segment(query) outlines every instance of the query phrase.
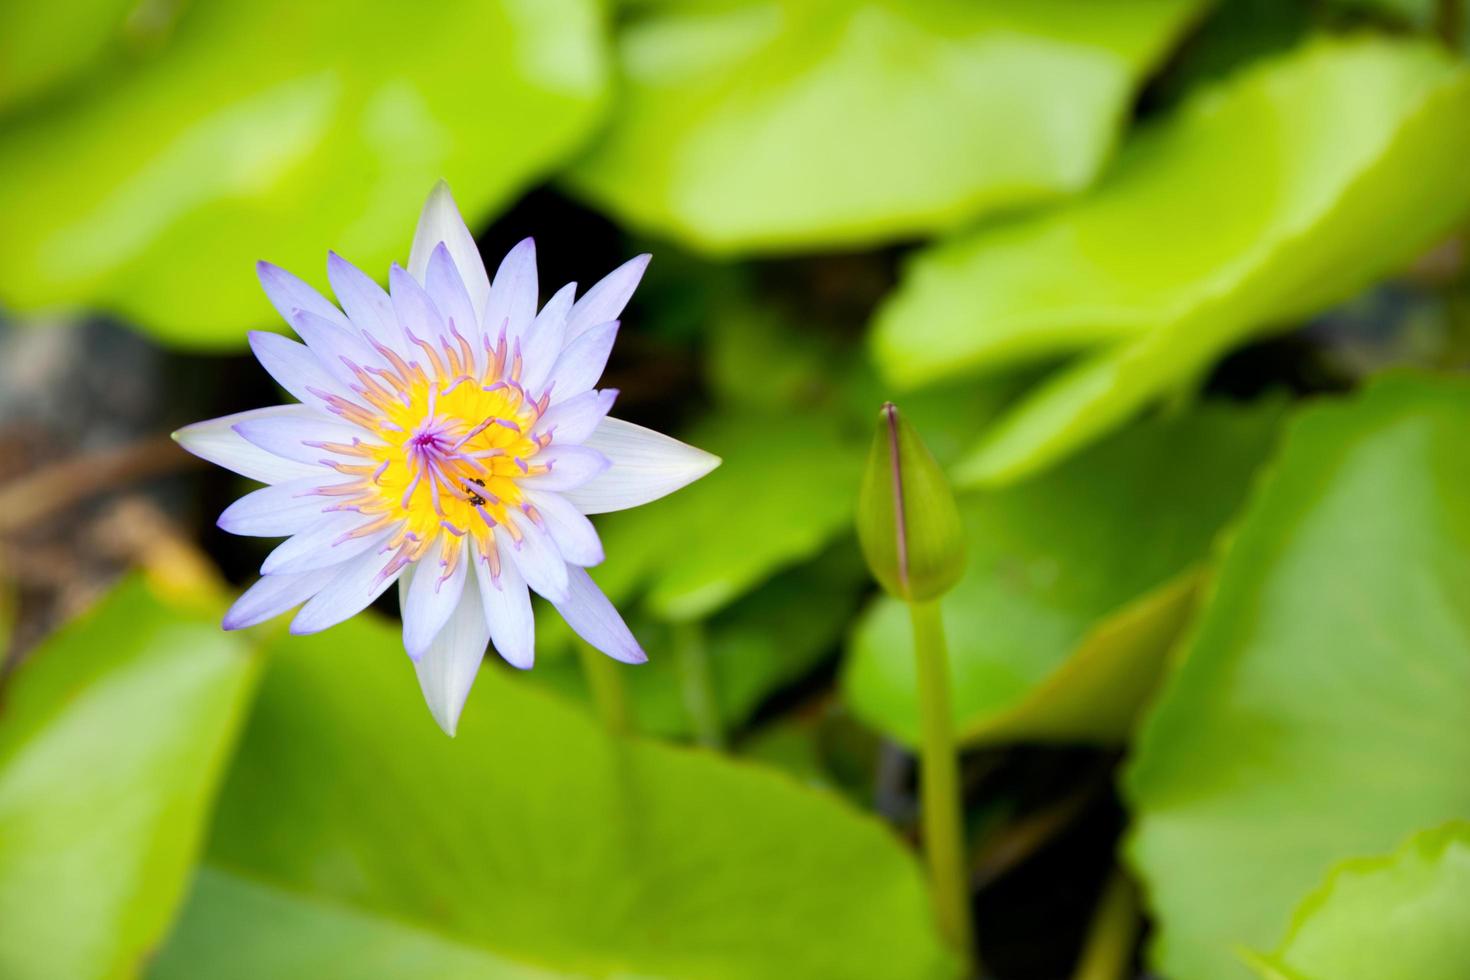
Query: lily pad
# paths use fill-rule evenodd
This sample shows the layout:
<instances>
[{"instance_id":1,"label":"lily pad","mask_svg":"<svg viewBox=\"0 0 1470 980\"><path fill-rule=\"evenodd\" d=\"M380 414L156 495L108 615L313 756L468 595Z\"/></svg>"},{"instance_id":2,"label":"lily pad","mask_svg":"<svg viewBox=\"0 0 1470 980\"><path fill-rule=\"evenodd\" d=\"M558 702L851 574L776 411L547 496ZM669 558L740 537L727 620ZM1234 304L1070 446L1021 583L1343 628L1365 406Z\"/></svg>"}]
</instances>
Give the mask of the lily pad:
<instances>
[{"instance_id":1,"label":"lily pad","mask_svg":"<svg viewBox=\"0 0 1470 980\"><path fill-rule=\"evenodd\" d=\"M1238 510L1258 465L1271 448L1281 409L1270 402L1248 409L1209 403L1184 416L1154 418L1093 447L1055 470L1011 487L969 495L961 500L970 556L965 577L941 603L949 642L952 700L957 733L968 743L1016 739L1114 743L1124 740L1190 610L1200 565L1206 561L1217 532ZM867 722L911 745L918 739L919 719L913 648L907 609L898 601L884 598L872 606L854 633L843 681L854 711Z\"/></svg>"},{"instance_id":2,"label":"lily pad","mask_svg":"<svg viewBox=\"0 0 1470 980\"><path fill-rule=\"evenodd\" d=\"M1139 82L1201 5L1191 0L1004 0L977 5L940 0L766 0L756 3L641 3L634 6L617 42L623 87L606 136L570 173L572 187L632 224L716 253L846 246L933 232L993 211L1059 196L1088 185L1107 156Z\"/></svg>"},{"instance_id":3,"label":"lily pad","mask_svg":"<svg viewBox=\"0 0 1470 980\"><path fill-rule=\"evenodd\" d=\"M1397 976L1426 980L1461 980L1470 970L1470 930L1466 930L1466 913L1470 906L1470 823L1458 822L1416 835L1390 856L1347 861L1335 868L1327 882L1298 908L1284 944L1272 955L1258 959L1256 968L1266 980L1377 980Z\"/></svg>"},{"instance_id":4,"label":"lily pad","mask_svg":"<svg viewBox=\"0 0 1470 980\"><path fill-rule=\"evenodd\" d=\"M1126 852L1145 885L1157 925L1151 958L1160 974L1209 980L1249 976L1235 950L1275 946L1297 901L1343 859L1388 851L1417 829L1470 815L1470 745L1464 723L1470 715L1470 625L1463 597L1470 594L1470 458L1464 453L1464 434L1470 426L1470 384L1405 375L1381 382L1357 398L1313 408L1290 428L1280 456L1234 533L1192 637L1141 729L1125 784L1136 822Z\"/></svg>"},{"instance_id":5,"label":"lily pad","mask_svg":"<svg viewBox=\"0 0 1470 980\"><path fill-rule=\"evenodd\" d=\"M216 610L192 611L161 600L136 580L118 587L101 605L48 639L10 680L0 718L0 927L0 974L10 980L133 976L171 923L204 836L214 796L253 689L256 663L242 639L219 631Z\"/></svg>"},{"instance_id":6,"label":"lily pad","mask_svg":"<svg viewBox=\"0 0 1470 980\"><path fill-rule=\"evenodd\" d=\"M359 943L382 943L388 963L350 952L368 976L416 975L569 976L706 977L941 978L959 974L935 932L921 875L914 860L883 825L787 778L705 752L612 738L580 712L496 668L486 668L473 693L486 710L468 711L455 740L445 739L424 711L395 629L361 618L321 635L283 644L268 672L219 808L206 868L179 928L155 967L155 978L306 976Z\"/></svg>"},{"instance_id":7,"label":"lily pad","mask_svg":"<svg viewBox=\"0 0 1470 980\"><path fill-rule=\"evenodd\" d=\"M245 329L272 324L276 319L255 281L254 262L265 257L325 287L325 251L333 247L368 270L404 257L423 197L441 176L452 183L473 226L503 207L516 192L575 148L600 113L606 83L599 11L594 0L455 2L428 5L231 0L187 5L157 52L89 74L46 108L0 122L0 213L6 214L6 233L0 237L0 303L21 314L67 306L112 310L169 342L198 347L243 346Z\"/></svg>"},{"instance_id":8,"label":"lily pad","mask_svg":"<svg viewBox=\"0 0 1470 980\"><path fill-rule=\"evenodd\" d=\"M874 356L896 382L914 384L1082 351L990 430L959 471L969 483L1005 482L1046 466L1114 428L1159 396L1191 383L1223 352L1262 331L1282 328L1353 294L1431 245L1470 213L1470 185L1459 178L1470 148L1470 70L1427 42L1364 38L1318 41L1205 90L1130 142L1104 181L1087 196L1032 217L982 229L918 253L900 289L876 316Z\"/></svg>"}]
</instances>

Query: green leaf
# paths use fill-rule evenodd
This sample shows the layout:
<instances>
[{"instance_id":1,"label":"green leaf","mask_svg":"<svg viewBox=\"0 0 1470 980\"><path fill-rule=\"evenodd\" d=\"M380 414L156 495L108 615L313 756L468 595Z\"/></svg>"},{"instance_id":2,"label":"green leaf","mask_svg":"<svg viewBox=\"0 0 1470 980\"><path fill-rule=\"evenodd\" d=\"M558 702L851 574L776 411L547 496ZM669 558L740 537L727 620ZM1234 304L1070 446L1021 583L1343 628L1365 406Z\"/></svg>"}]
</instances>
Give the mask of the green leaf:
<instances>
[{"instance_id":1,"label":"green leaf","mask_svg":"<svg viewBox=\"0 0 1470 980\"><path fill-rule=\"evenodd\" d=\"M675 647L681 630L697 629L705 644L720 718L728 731L740 727L773 693L807 675L835 649L859 604L862 586L868 583L856 554L841 547L817 561L785 572L698 625L670 624L636 613L627 616L634 632L651 657L648 663L624 672L635 730L649 735L684 736L694 732L681 689L683 680ZM558 631L548 638L543 630L538 641L538 664L528 678L571 696L587 697L584 674L576 657L557 656L560 637L572 641L571 633Z\"/></svg>"},{"instance_id":2,"label":"green leaf","mask_svg":"<svg viewBox=\"0 0 1470 980\"><path fill-rule=\"evenodd\" d=\"M1352 400L1312 408L1291 428L1282 453L1235 532L1191 641L1143 726L1125 784L1136 822L1127 852L1147 887L1158 925L1153 958L1161 974L1210 980L1247 976L1234 950L1273 946L1297 900L1343 858L1388 851L1413 830L1470 813L1470 745L1464 723L1470 716L1470 625L1464 597L1470 594L1470 458L1464 453L1464 433L1470 430L1470 386L1458 382L1396 376Z\"/></svg>"},{"instance_id":3,"label":"green leaf","mask_svg":"<svg viewBox=\"0 0 1470 980\"><path fill-rule=\"evenodd\" d=\"M569 175L574 188L634 225L716 252L847 246L932 232L993 211L1058 196L1088 185L1110 149L1138 82L1200 6L1192 0L1004 0L977 5L938 0L767 0L754 4L719 0L696 4L670 2L637 4L617 44L623 85L610 130Z\"/></svg>"},{"instance_id":4,"label":"green leaf","mask_svg":"<svg viewBox=\"0 0 1470 980\"><path fill-rule=\"evenodd\" d=\"M0 5L0 111L8 111L78 77L91 68L104 53L130 40L135 46L159 27L146 16L138 16L136 0L74 0L66 4L32 4L16 3Z\"/></svg>"},{"instance_id":5,"label":"green leaf","mask_svg":"<svg viewBox=\"0 0 1470 980\"><path fill-rule=\"evenodd\" d=\"M684 440L723 457L723 464L700 481L653 504L602 518L598 524L609 560L594 573L597 580L616 601L646 589L644 600L651 613L666 620L699 619L714 613L786 567L815 556L851 525L864 456L863 444L833 415L816 411L778 414L744 410L710 419L687 434Z\"/></svg>"},{"instance_id":6,"label":"green leaf","mask_svg":"<svg viewBox=\"0 0 1470 980\"><path fill-rule=\"evenodd\" d=\"M1162 394L1189 384L1223 352L1258 332L1286 325L1351 295L1428 247L1470 212L1470 184L1460 178L1470 147L1470 72L1429 43L1366 38L1317 42L1205 91L1131 142L1104 183L1086 197L1037 216L980 230L919 253L900 289L876 317L875 356L895 380L911 384L1077 351L1089 352L1055 374L987 433L958 474L971 484L1011 480L1055 461L1116 426Z\"/></svg>"},{"instance_id":7,"label":"green leaf","mask_svg":"<svg viewBox=\"0 0 1470 980\"><path fill-rule=\"evenodd\" d=\"M951 687L957 734L968 742L1014 739L1122 741L1131 729L1135 711L1152 688L1172 640L1189 612L1195 577L1188 570L1205 560L1218 529L1234 515L1255 470L1273 441L1280 410L1270 404L1246 410L1209 404L1184 417L1151 419L1098 445L1051 472L1014 486L961 498L971 556L965 576L941 605L950 646ZM844 675L844 688L856 714L893 736L915 745L919 723L913 644L906 611L898 601L880 599L858 624Z\"/></svg>"},{"instance_id":8,"label":"green leaf","mask_svg":"<svg viewBox=\"0 0 1470 980\"><path fill-rule=\"evenodd\" d=\"M240 638L219 631L216 611L197 613L167 605L136 580L118 587L100 606L48 639L11 680L0 720L0 923L0 974L10 980L132 976L163 935L184 893L217 786L254 685L255 661Z\"/></svg>"},{"instance_id":9,"label":"green leaf","mask_svg":"<svg viewBox=\"0 0 1470 980\"><path fill-rule=\"evenodd\" d=\"M19 314L75 304L113 310L170 342L201 347L239 346L245 329L277 321L254 279L253 262L265 257L325 287L324 254L332 247L377 276L406 253L423 197L440 177L449 179L473 228L580 142L599 112L605 84L599 13L594 0L508 0L420 5L232 0L188 5L159 52L89 78L40 111L0 122L0 212L6 215L6 233L0 237L0 303Z\"/></svg>"},{"instance_id":10,"label":"green leaf","mask_svg":"<svg viewBox=\"0 0 1470 980\"><path fill-rule=\"evenodd\" d=\"M483 670L456 740L444 739L427 716L395 629L361 617L325 634L284 644L269 671L219 808L205 875L155 973L156 978L311 976L344 948L378 936L404 968L372 967L368 976L465 974L469 954L483 955L489 975L605 976L743 978L936 978L956 975L935 934L919 869L886 827L786 778L704 752L611 738L581 713L495 668Z\"/></svg>"},{"instance_id":11,"label":"green leaf","mask_svg":"<svg viewBox=\"0 0 1470 980\"><path fill-rule=\"evenodd\" d=\"M1415 835L1390 856L1347 861L1334 868L1325 884L1297 908L1285 941L1272 956L1261 958L1257 969L1269 980L1377 980L1389 977L1411 977L1415 980L1461 980L1470 966L1470 930L1465 929L1470 901L1470 823L1457 822Z\"/></svg>"}]
</instances>

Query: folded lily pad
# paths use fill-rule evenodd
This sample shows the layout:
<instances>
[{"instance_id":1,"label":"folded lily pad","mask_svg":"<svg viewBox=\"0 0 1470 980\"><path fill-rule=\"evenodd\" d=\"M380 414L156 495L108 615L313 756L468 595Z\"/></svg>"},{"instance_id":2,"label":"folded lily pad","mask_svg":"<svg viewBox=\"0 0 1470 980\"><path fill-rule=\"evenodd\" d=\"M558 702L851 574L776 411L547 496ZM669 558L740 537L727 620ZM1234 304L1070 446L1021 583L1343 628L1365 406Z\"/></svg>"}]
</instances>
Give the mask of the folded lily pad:
<instances>
[{"instance_id":1,"label":"folded lily pad","mask_svg":"<svg viewBox=\"0 0 1470 980\"><path fill-rule=\"evenodd\" d=\"M1184 416L1149 420L1100 443L1053 471L1011 487L968 495L960 500L967 527L968 569L958 587L941 601L949 644L952 700L958 734L969 743L1017 739L1114 743L1124 740L1190 610L1198 575L1220 528L1233 517L1273 440L1281 409L1269 402L1249 409L1207 404ZM914 654L907 609L897 600L878 600L855 631L842 681L855 714L909 745L917 741L919 726Z\"/></svg>"},{"instance_id":2,"label":"folded lily pad","mask_svg":"<svg viewBox=\"0 0 1470 980\"><path fill-rule=\"evenodd\" d=\"M601 142L570 172L571 187L635 225L717 252L824 247L894 239L954 226L978 215L1075 191L1090 182L1110 149L1139 81L1201 5L1193 0L1004 0L977 5L940 0L770 0L754 3L641 3L634 6L617 42L623 84L611 124Z\"/></svg>"},{"instance_id":3,"label":"folded lily pad","mask_svg":"<svg viewBox=\"0 0 1470 980\"><path fill-rule=\"evenodd\" d=\"M257 661L240 637L219 631L216 610L196 611L161 599L139 581L122 584L95 609L48 639L8 682L0 715L0 927L0 975L12 980L134 976L173 920L205 833L213 800L253 690Z\"/></svg>"},{"instance_id":4,"label":"folded lily pad","mask_svg":"<svg viewBox=\"0 0 1470 980\"><path fill-rule=\"evenodd\" d=\"M1372 980L1400 976L1423 980L1461 980L1470 970L1470 929L1465 928L1470 901L1470 823L1460 821L1416 835L1391 855L1347 861L1335 868L1325 884L1298 907L1285 940L1272 955L1248 958L1266 980Z\"/></svg>"},{"instance_id":5,"label":"folded lily pad","mask_svg":"<svg viewBox=\"0 0 1470 980\"><path fill-rule=\"evenodd\" d=\"M885 826L785 777L708 753L608 737L584 714L497 668L484 669L456 739L445 739L424 710L394 628L361 618L315 637L283 644L268 671L219 808L205 868L179 927L153 968L154 978L349 975L355 977L427 976L749 978L947 978L959 974L936 934L918 865Z\"/></svg>"},{"instance_id":6,"label":"folded lily pad","mask_svg":"<svg viewBox=\"0 0 1470 980\"><path fill-rule=\"evenodd\" d=\"M17 313L86 306L114 311L169 342L198 347L243 346L244 331L276 320L254 279L255 260L266 258L325 286L325 252L330 246L369 270L405 257L418 209L435 180L448 178L467 217L477 225L576 146L600 113L605 85L600 14L593 0L420 4L226 0L188 5L148 57L117 59L46 101L46 111L17 114L0 123L0 208L7 230L0 237L0 304Z\"/></svg>"},{"instance_id":7,"label":"folded lily pad","mask_svg":"<svg viewBox=\"0 0 1470 980\"><path fill-rule=\"evenodd\" d=\"M876 360L896 380L910 385L1083 351L988 431L958 472L968 484L1005 482L1050 464L1115 427L1161 395L1191 383L1224 351L1265 330L1280 329L1355 293L1413 257L1470 214L1470 186L1460 177L1470 150L1470 70L1427 42L1364 38L1318 41L1205 90L1131 141L1101 184L1088 195L1040 214L980 230L919 252L897 294L878 312L873 337Z\"/></svg>"},{"instance_id":8,"label":"folded lily pad","mask_svg":"<svg viewBox=\"0 0 1470 980\"><path fill-rule=\"evenodd\" d=\"M1284 437L1283 450L1235 529L1189 642L1141 728L1125 784L1135 823L1126 852L1144 884L1156 925L1151 957L1159 974L1205 980L1249 977L1237 949L1270 949L1280 940L1296 902L1344 858L1385 853L1419 828L1470 817L1470 745L1464 723L1470 716L1470 627L1463 598L1470 594L1470 458L1464 451L1464 433L1470 430L1470 384L1405 375L1384 381L1351 400L1323 404L1303 414Z\"/></svg>"}]
</instances>

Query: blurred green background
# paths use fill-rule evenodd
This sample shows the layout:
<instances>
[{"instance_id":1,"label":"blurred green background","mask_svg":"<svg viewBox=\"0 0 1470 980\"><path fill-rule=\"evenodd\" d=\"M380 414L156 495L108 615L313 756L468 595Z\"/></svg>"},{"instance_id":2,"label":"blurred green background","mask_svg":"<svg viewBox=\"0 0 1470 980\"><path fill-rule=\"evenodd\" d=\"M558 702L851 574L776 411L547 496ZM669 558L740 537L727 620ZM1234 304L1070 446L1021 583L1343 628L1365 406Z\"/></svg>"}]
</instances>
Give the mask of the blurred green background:
<instances>
[{"instance_id":1,"label":"blurred green background","mask_svg":"<svg viewBox=\"0 0 1470 980\"><path fill-rule=\"evenodd\" d=\"M905 612L872 588L850 527L877 406L897 400L961 493L967 574L945 602L981 958L996 979L1463 980L1470 972L1470 220L1470 17L1460 0L458 0L435 4L196 0L0 0L0 856L0 978L947 978L961 968L939 940L915 851L917 687ZM591 282L639 250L655 254L608 370L619 414L724 456L711 477L650 507L598 519L609 560L595 572L651 655L627 671L639 737L612 738L593 723L568 631L554 614L538 621L538 668L520 676L490 658L452 742L424 711L387 602L371 616L303 640L276 624L227 635L216 624L230 594L252 581L268 543L223 536L213 521L245 481L195 467L164 435L178 425L279 400L244 349L248 329L281 329L252 271L265 258L325 289L329 247L380 278L405 256L424 195L447 178L488 262L534 234L544 283Z\"/></svg>"}]
</instances>

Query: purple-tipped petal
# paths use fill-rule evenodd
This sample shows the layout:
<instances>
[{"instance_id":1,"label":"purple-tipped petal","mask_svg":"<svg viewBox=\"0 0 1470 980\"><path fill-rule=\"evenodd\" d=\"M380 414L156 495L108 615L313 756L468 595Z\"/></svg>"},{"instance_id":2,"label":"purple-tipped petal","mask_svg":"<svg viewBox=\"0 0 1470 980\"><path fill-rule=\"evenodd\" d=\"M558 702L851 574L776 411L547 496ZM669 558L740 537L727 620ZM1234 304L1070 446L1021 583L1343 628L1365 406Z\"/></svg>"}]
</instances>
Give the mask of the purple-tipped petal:
<instances>
[{"instance_id":1,"label":"purple-tipped petal","mask_svg":"<svg viewBox=\"0 0 1470 980\"><path fill-rule=\"evenodd\" d=\"M321 460L334 458L331 452L322 448L322 444L352 445L355 440L365 443L381 445L380 441L366 430L355 424L323 416L318 413L315 418L258 418L241 421L235 425L235 431L253 445L281 457L307 464L320 464ZM323 467L320 471L324 482L334 474Z\"/></svg>"},{"instance_id":2,"label":"purple-tipped petal","mask_svg":"<svg viewBox=\"0 0 1470 980\"><path fill-rule=\"evenodd\" d=\"M576 445L585 442L607 416L619 393L617 389L602 389L588 391L551 406L535 424L532 434L537 437L550 432L557 445Z\"/></svg>"},{"instance_id":3,"label":"purple-tipped petal","mask_svg":"<svg viewBox=\"0 0 1470 980\"><path fill-rule=\"evenodd\" d=\"M558 611L575 632L595 648L621 662L635 664L647 662L647 657L617 611L584 569L574 567L569 569L568 597L563 601L552 601Z\"/></svg>"},{"instance_id":4,"label":"purple-tipped petal","mask_svg":"<svg viewBox=\"0 0 1470 980\"><path fill-rule=\"evenodd\" d=\"M350 328L340 327L309 311L298 311L291 321L293 328L320 361L322 368L348 390L360 381L348 363L364 366L377 365L382 359L360 333Z\"/></svg>"},{"instance_id":5,"label":"purple-tipped petal","mask_svg":"<svg viewBox=\"0 0 1470 980\"><path fill-rule=\"evenodd\" d=\"M422 285L402 267L395 264L389 269L390 295L399 322L403 330L423 340L434 342L437 346L449 335L440 311Z\"/></svg>"},{"instance_id":6,"label":"purple-tipped petal","mask_svg":"<svg viewBox=\"0 0 1470 980\"><path fill-rule=\"evenodd\" d=\"M372 520L354 512L332 512L324 515L276 547L266 558L261 567L262 574L297 573L341 564L361 554L375 550L381 546L389 532L380 531L354 536L348 536Z\"/></svg>"},{"instance_id":7,"label":"purple-tipped petal","mask_svg":"<svg viewBox=\"0 0 1470 980\"><path fill-rule=\"evenodd\" d=\"M333 252L328 256L328 277L334 291L353 325L366 335L394 349L401 347L405 339L399 327L387 292L367 274Z\"/></svg>"},{"instance_id":8,"label":"purple-tipped petal","mask_svg":"<svg viewBox=\"0 0 1470 980\"><path fill-rule=\"evenodd\" d=\"M584 567L600 564L605 558L602 544L590 520L557 493L527 490L527 498L539 512L545 524L545 529L565 560L571 564Z\"/></svg>"},{"instance_id":9,"label":"purple-tipped petal","mask_svg":"<svg viewBox=\"0 0 1470 980\"><path fill-rule=\"evenodd\" d=\"M569 317L567 327L567 340L575 339L594 326L618 319L639 283L651 259L651 254L642 254L624 263L593 286L574 306Z\"/></svg>"},{"instance_id":10,"label":"purple-tipped petal","mask_svg":"<svg viewBox=\"0 0 1470 980\"><path fill-rule=\"evenodd\" d=\"M462 553L451 575L443 576L444 544L446 540L442 535L430 548L423 558L408 571L399 582L404 646L411 659L419 660L449 620L464 591L467 566L471 565L472 555Z\"/></svg>"},{"instance_id":11,"label":"purple-tipped petal","mask_svg":"<svg viewBox=\"0 0 1470 980\"><path fill-rule=\"evenodd\" d=\"M309 312L343 329L351 329L348 320L340 310L309 285L293 274L268 262L260 261L257 265L257 276L268 298L277 311L288 324L292 324L297 310Z\"/></svg>"},{"instance_id":12,"label":"purple-tipped petal","mask_svg":"<svg viewBox=\"0 0 1470 980\"><path fill-rule=\"evenodd\" d=\"M299 573L264 576L242 593L226 613L222 621L222 627L227 630L243 629L269 620L309 600L328 584L337 573L335 568L326 568Z\"/></svg>"},{"instance_id":13,"label":"purple-tipped petal","mask_svg":"<svg viewBox=\"0 0 1470 980\"><path fill-rule=\"evenodd\" d=\"M707 474L720 464L720 458L657 432L609 416L583 445L601 452L613 463L607 470L586 484L564 493L565 498L585 514L606 513L642 505L679 489Z\"/></svg>"},{"instance_id":14,"label":"purple-tipped petal","mask_svg":"<svg viewBox=\"0 0 1470 980\"><path fill-rule=\"evenodd\" d=\"M514 562L502 554L499 579L493 580L487 563L478 559L475 570L484 616L488 622L491 639L497 651L506 662L520 669L530 669L534 662L534 621L528 588Z\"/></svg>"},{"instance_id":15,"label":"purple-tipped petal","mask_svg":"<svg viewBox=\"0 0 1470 980\"><path fill-rule=\"evenodd\" d=\"M273 484L321 474L321 467L277 456L247 441L234 428L237 424L262 419L321 419L321 412L304 405L279 405L235 414L186 426L173 433L173 439L189 453L258 482Z\"/></svg>"},{"instance_id":16,"label":"purple-tipped petal","mask_svg":"<svg viewBox=\"0 0 1470 980\"><path fill-rule=\"evenodd\" d=\"M401 572L401 568L383 575L387 559L375 550L364 553L333 569L336 573L327 585L305 604L292 621L290 632L295 635L304 635L321 631L352 617L372 603L384 591L395 583Z\"/></svg>"},{"instance_id":17,"label":"purple-tipped petal","mask_svg":"<svg viewBox=\"0 0 1470 980\"><path fill-rule=\"evenodd\" d=\"M569 399L594 387L604 371L617 335L619 324L615 321L593 327L571 342L562 350L547 380L554 403Z\"/></svg>"},{"instance_id":18,"label":"purple-tipped petal","mask_svg":"<svg viewBox=\"0 0 1470 980\"><path fill-rule=\"evenodd\" d=\"M281 387L300 402L327 411L329 406L323 395L335 394L346 397L346 389L330 374L325 370L319 358L306 346L281 335L254 330L247 335L248 342L259 363Z\"/></svg>"},{"instance_id":19,"label":"purple-tipped petal","mask_svg":"<svg viewBox=\"0 0 1470 980\"><path fill-rule=\"evenodd\" d=\"M509 519L514 522L522 537L518 545L510 543L508 535L497 536L497 542L502 544L501 551L502 562L508 559L515 564L525 582L537 593L553 601L560 601L567 596L568 567L566 562L547 533L523 515L513 512Z\"/></svg>"},{"instance_id":20,"label":"purple-tipped petal","mask_svg":"<svg viewBox=\"0 0 1470 980\"><path fill-rule=\"evenodd\" d=\"M442 244L436 246L429 260L425 281L425 289L433 304L445 319L446 327L452 324L454 330L471 342L476 336L477 315L473 309L470 299L446 246Z\"/></svg>"},{"instance_id":21,"label":"purple-tipped petal","mask_svg":"<svg viewBox=\"0 0 1470 980\"><path fill-rule=\"evenodd\" d=\"M536 462L550 464L550 472L542 475L523 478L517 481L522 487L559 492L572 490L585 485L609 469L611 464L608 458L598 451L584 446L572 445L563 446L554 442L550 447L537 454Z\"/></svg>"},{"instance_id":22,"label":"purple-tipped petal","mask_svg":"<svg viewBox=\"0 0 1470 980\"><path fill-rule=\"evenodd\" d=\"M491 286L490 295L482 323L485 333L492 338L498 336L502 325L506 325L507 339L512 342L525 336L534 318L539 297L534 240L526 238L513 247L500 264Z\"/></svg>"},{"instance_id":23,"label":"purple-tipped petal","mask_svg":"<svg viewBox=\"0 0 1470 980\"><path fill-rule=\"evenodd\" d=\"M314 493L316 489L331 482L324 473L321 477L308 477L266 487L252 492L234 501L218 518L217 525L228 533L245 536L266 537L281 537L295 534L322 516L326 508L332 505L334 498Z\"/></svg>"},{"instance_id":24,"label":"purple-tipped petal","mask_svg":"<svg viewBox=\"0 0 1470 980\"><path fill-rule=\"evenodd\" d=\"M476 587L471 585L463 589L446 622L420 658L415 661L415 668L426 703L432 716L446 734L453 736L465 701L480 668L490 638L490 634Z\"/></svg>"},{"instance_id":25,"label":"purple-tipped petal","mask_svg":"<svg viewBox=\"0 0 1470 980\"><path fill-rule=\"evenodd\" d=\"M569 283L552 296L534 320L522 344L523 366L521 381L522 387L536 398L541 394L564 345L566 318L571 308L576 283Z\"/></svg>"},{"instance_id":26,"label":"purple-tipped petal","mask_svg":"<svg viewBox=\"0 0 1470 980\"><path fill-rule=\"evenodd\" d=\"M421 282L425 281L429 259L435 247L442 242L452 258L478 319L483 319L490 291L490 282L480 253L458 209L447 183L440 181L430 193L420 218L411 248L408 266L409 273ZM469 337L468 324L460 328Z\"/></svg>"}]
</instances>

